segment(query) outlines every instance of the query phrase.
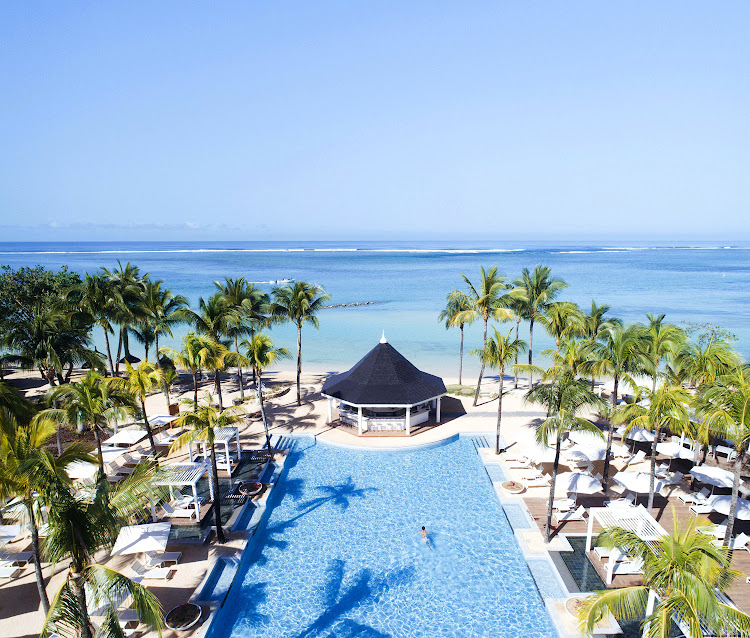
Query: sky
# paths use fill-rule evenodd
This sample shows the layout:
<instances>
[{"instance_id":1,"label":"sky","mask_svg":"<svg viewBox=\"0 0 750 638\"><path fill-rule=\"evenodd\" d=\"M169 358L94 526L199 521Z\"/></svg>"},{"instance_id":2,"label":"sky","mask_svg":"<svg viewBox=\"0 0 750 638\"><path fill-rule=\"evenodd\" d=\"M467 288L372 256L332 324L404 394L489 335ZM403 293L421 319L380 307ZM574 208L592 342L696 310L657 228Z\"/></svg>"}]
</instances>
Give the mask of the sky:
<instances>
[{"instance_id":1,"label":"sky","mask_svg":"<svg viewBox=\"0 0 750 638\"><path fill-rule=\"evenodd\" d=\"M750 152L750 4L746 2L438 2L103 2L0 2L0 236L6 240L230 239L234 240L591 237L723 239L750 239L748 207Z\"/></svg>"}]
</instances>

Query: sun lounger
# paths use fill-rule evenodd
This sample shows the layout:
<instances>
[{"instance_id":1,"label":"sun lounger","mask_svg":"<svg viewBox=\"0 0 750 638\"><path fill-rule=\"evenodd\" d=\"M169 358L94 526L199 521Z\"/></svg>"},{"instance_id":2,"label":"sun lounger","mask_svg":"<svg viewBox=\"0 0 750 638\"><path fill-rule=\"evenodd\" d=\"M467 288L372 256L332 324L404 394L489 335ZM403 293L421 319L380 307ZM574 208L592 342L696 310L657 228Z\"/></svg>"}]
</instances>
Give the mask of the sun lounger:
<instances>
[{"instance_id":1,"label":"sun lounger","mask_svg":"<svg viewBox=\"0 0 750 638\"><path fill-rule=\"evenodd\" d=\"M639 452L629 458L626 462L626 467L643 462L646 457L646 453L641 449Z\"/></svg>"},{"instance_id":2,"label":"sun lounger","mask_svg":"<svg viewBox=\"0 0 750 638\"><path fill-rule=\"evenodd\" d=\"M672 476L668 477L667 481L666 481L665 485L675 485L680 484L684 476L682 472L676 471Z\"/></svg>"},{"instance_id":3,"label":"sun lounger","mask_svg":"<svg viewBox=\"0 0 750 638\"><path fill-rule=\"evenodd\" d=\"M544 474L540 477L528 479L524 479L524 483L526 487L538 487L549 486L551 478L548 474Z\"/></svg>"},{"instance_id":4,"label":"sun lounger","mask_svg":"<svg viewBox=\"0 0 750 638\"><path fill-rule=\"evenodd\" d=\"M166 563L178 563L183 553L179 552L146 552L146 559L145 566L148 568L154 568L161 567Z\"/></svg>"},{"instance_id":5,"label":"sun lounger","mask_svg":"<svg viewBox=\"0 0 750 638\"><path fill-rule=\"evenodd\" d=\"M626 496L622 498L606 501L605 502L605 507L629 507L634 505L636 500L636 496L631 493Z\"/></svg>"},{"instance_id":6,"label":"sun lounger","mask_svg":"<svg viewBox=\"0 0 750 638\"><path fill-rule=\"evenodd\" d=\"M678 498L685 503L704 503L708 500L710 493L707 488L703 488L700 492L696 493L691 493L679 494Z\"/></svg>"},{"instance_id":7,"label":"sun lounger","mask_svg":"<svg viewBox=\"0 0 750 638\"><path fill-rule=\"evenodd\" d=\"M531 459L527 457L522 457L515 460L507 460L509 469L522 469L535 467L536 463Z\"/></svg>"},{"instance_id":8,"label":"sun lounger","mask_svg":"<svg viewBox=\"0 0 750 638\"><path fill-rule=\"evenodd\" d=\"M744 549L750 552L750 547L748 547L748 541L750 541L750 536L743 533L741 533L730 541L727 547L732 550L740 549ZM722 547L724 543L723 539L718 539L712 542L712 544L718 547Z\"/></svg>"},{"instance_id":9,"label":"sun lounger","mask_svg":"<svg viewBox=\"0 0 750 638\"><path fill-rule=\"evenodd\" d=\"M5 565L0 565L0 578L7 578L10 580L18 576L23 572L23 568L7 564Z\"/></svg>"},{"instance_id":10,"label":"sun lounger","mask_svg":"<svg viewBox=\"0 0 750 638\"><path fill-rule=\"evenodd\" d=\"M119 624L125 630L137 628L140 622L137 610L133 609L124 609L116 612Z\"/></svg>"},{"instance_id":11,"label":"sun lounger","mask_svg":"<svg viewBox=\"0 0 750 638\"><path fill-rule=\"evenodd\" d=\"M136 575L141 577L145 580L158 579L167 579L174 570L174 568L170 567L152 568L151 570L138 561L134 561L130 568Z\"/></svg>"},{"instance_id":12,"label":"sun lounger","mask_svg":"<svg viewBox=\"0 0 750 638\"><path fill-rule=\"evenodd\" d=\"M626 560L614 563L612 566L611 574L608 578L608 584L611 584L612 577L616 575L630 575L643 573L643 562L639 559L637 560Z\"/></svg>"},{"instance_id":13,"label":"sun lounger","mask_svg":"<svg viewBox=\"0 0 750 638\"><path fill-rule=\"evenodd\" d=\"M708 514L714 511L713 507L707 503L695 503L689 507L690 511L698 515Z\"/></svg>"},{"instance_id":14,"label":"sun lounger","mask_svg":"<svg viewBox=\"0 0 750 638\"><path fill-rule=\"evenodd\" d=\"M584 521L585 507L581 505L575 511L562 514L556 514L554 518L556 519L558 525L563 522L570 521Z\"/></svg>"},{"instance_id":15,"label":"sun lounger","mask_svg":"<svg viewBox=\"0 0 750 638\"><path fill-rule=\"evenodd\" d=\"M171 503L166 502L162 504L162 508L163 508L168 517L177 518L192 518L195 514L195 509L176 508L172 507Z\"/></svg>"},{"instance_id":16,"label":"sun lounger","mask_svg":"<svg viewBox=\"0 0 750 638\"><path fill-rule=\"evenodd\" d=\"M10 552L0 551L0 563L7 563L14 566L23 566L29 563L33 558L33 552Z\"/></svg>"}]
</instances>

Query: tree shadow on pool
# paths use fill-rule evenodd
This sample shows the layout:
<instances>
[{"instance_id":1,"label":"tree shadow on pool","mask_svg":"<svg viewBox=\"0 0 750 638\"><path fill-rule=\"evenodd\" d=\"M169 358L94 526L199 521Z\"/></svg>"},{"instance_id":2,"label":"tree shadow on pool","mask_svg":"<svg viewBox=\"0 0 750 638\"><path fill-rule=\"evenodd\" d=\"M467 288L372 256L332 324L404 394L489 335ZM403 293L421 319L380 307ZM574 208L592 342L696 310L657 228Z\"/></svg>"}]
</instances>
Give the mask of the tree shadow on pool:
<instances>
[{"instance_id":1,"label":"tree shadow on pool","mask_svg":"<svg viewBox=\"0 0 750 638\"><path fill-rule=\"evenodd\" d=\"M317 490L322 492L321 496L300 503L298 513L287 520L280 521L266 528L266 537L264 541L264 548L271 548L284 549L289 544L285 540L278 538L278 534L283 534L286 530L297 525L298 520L325 505L330 503L338 507L343 511L348 509L351 500L364 497L368 492L377 491L376 487L357 488L351 476L345 482L334 485L318 486ZM300 499L304 482L300 479L287 480L283 484L282 498L288 495L295 501ZM267 560L263 554L256 560L260 564L264 564Z\"/></svg>"},{"instance_id":2,"label":"tree shadow on pool","mask_svg":"<svg viewBox=\"0 0 750 638\"><path fill-rule=\"evenodd\" d=\"M326 576L326 581L321 588L322 594L321 606L324 611L310 624L298 634L295 638L309 638L328 634L341 638L348 637L389 638L390 634L384 633L353 619L342 617L356 608L369 604L375 604L382 594L411 580L415 572L413 567L400 568L374 575L370 569L362 569L355 575L350 584L344 587L345 573L345 561L338 559L330 561Z\"/></svg>"}]
</instances>

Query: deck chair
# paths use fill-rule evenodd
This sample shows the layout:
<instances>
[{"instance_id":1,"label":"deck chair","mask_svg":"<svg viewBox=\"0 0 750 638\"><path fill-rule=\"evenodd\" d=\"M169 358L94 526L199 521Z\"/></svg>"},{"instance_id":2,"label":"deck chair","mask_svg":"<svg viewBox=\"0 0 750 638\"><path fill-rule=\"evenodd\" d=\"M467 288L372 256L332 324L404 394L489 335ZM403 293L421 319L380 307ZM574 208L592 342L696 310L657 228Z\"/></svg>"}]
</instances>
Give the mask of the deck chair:
<instances>
[{"instance_id":1,"label":"deck chair","mask_svg":"<svg viewBox=\"0 0 750 638\"><path fill-rule=\"evenodd\" d=\"M641 449L639 452L627 459L625 467L627 467L633 464L637 464L643 462L646 457L646 453Z\"/></svg>"},{"instance_id":2,"label":"deck chair","mask_svg":"<svg viewBox=\"0 0 750 638\"><path fill-rule=\"evenodd\" d=\"M554 515L558 525L563 522L570 521L584 521L585 508L582 504L575 511L557 515Z\"/></svg>"},{"instance_id":3,"label":"deck chair","mask_svg":"<svg viewBox=\"0 0 750 638\"><path fill-rule=\"evenodd\" d=\"M684 475L682 472L677 471L670 477L666 481L665 485L675 485L680 484L682 480Z\"/></svg>"},{"instance_id":4,"label":"deck chair","mask_svg":"<svg viewBox=\"0 0 750 638\"><path fill-rule=\"evenodd\" d=\"M0 565L0 578L6 578L10 580L19 576L24 570L20 567L6 564L4 565Z\"/></svg>"},{"instance_id":5,"label":"deck chair","mask_svg":"<svg viewBox=\"0 0 750 638\"><path fill-rule=\"evenodd\" d=\"M168 517L177 518L192 518L195 514L195 509L173 508L171 504L167 502L165 502L161 505Z\"/></svg>"},{"instance_id":6,"label":"deck chair","mask_svg":"<svg viewBox=\"0 0 750 638\"><path fill-rule=\"evenodd\" d=\"M739 533L735 538L730 541L728 545L728 549L733 550L740 549L744 549L750 552L750 547L748 547L748 541L750 541L750 536L743 533ZM723 547L723 540L718 539L712 542L712 544L718 547Z\"/></svg>"},{"instance_id":7,"label":"deck chair","mask_svg":"<svg viewBox=\"0 0 750 638\"><path fill-rule=\"evenodd\" d=\"M170 503L176 508L186 508L193 505L195 502L192 494L186 495L178 490L173 490L174 497ZM204 499L199 496L198 499L198 503L199 505L203 503Z\"/></svg>"},{"instance_id":8,"label":"deck chair","mask_svg":"<svg viewBox=\"0 0 750 638\"><path fill-rule=\"evenodd\" d=\"M33 552L12 552L0 551L0 563L7 563L13 566L17 566L18 567L27 565L33 558Z\"/></svg>"},{"instance_id":9,"label":"deck chair","mask_svg":"<svg viewBox=\"0 0 750 638\"><path fill-rule=\"evenodd\" d=\"M525 487L537 487L548 486L550 482L551 478L548 474L543 474L542 476L524 480Z\"/></svg>"},{"instance_id":10,"label":"deck chair","mask_svg":"<svg viewBox=\"0 0 750 638\"><path fill-rule=\"evenodd\" d=\"M138 561L134 561L130 568L136 575L141 577L145 580L150 579L162 579L166 580L174 570L172 567L148 568Z\"/></svg>"},{"instance_id":11,"label":"deck chair","mask_svg":"<svg viewBox=\"0 0 750 638\"><path fill-rule=\"evenodd\" d=\"M690 506L689 510L694 513L698 515L708 514L714 511L713 506L707 503L695 503Z\"/></svg>"},{"instance_id":12,"label":"deck chair","mask_svg":"<svg viewBox=\"0 0 750 638\"><path fill-rule=\"evenodd\" d=\"M636 560L626 560L614 563L611 576L628 574L630 575L643 573L643 564L642 560L638 559ZM608 578L608 583L611 583L611 578Z\"/></svg>"},{"instance_id":13,"label":"deck chair","mask_svg":"<svg viewBox=\"0 0 750 638\"><path fill-rule=\"evenodd\" d=\"M618 499L609 500L604 502L606 507L627 507L631 506L635 504L636 498L635 494L630 493L626 496Z\"/></svg>"},{"instance_id":14,"label":"deck chair","mask_svg":"<svg viewBox=\"0 0 750 638\"><path fill-rule=\"evenodd\" d=\"M507 460L509 469L521 469L532 468L536 466L533 460L527 457L523 457L513 460Z\"/></svg>"},{"instance_id":15,"label":"deck chair","mask_svg":"<svg viewBox=\"0 0 750 638\"><path fill-rule=\"evenodd\" d=\"M145 566L148 568L155 568L164 566L164 563L171 563L175 564L180 561L182 554L181 552L154 552L145 552L146 557Z\"/></svg>"},{"instance_id":16,"label":"deck chair","mask_svg":"<svg viewBox=\"0 0 750 638\"><path fill-rule=\"evenodd\" d=\"M690 492L690 493L679 494L678 498L685 503L705 503L708 499L710 495L708 488L704 488L697 493Z\"/></svg>"}]
</instances>

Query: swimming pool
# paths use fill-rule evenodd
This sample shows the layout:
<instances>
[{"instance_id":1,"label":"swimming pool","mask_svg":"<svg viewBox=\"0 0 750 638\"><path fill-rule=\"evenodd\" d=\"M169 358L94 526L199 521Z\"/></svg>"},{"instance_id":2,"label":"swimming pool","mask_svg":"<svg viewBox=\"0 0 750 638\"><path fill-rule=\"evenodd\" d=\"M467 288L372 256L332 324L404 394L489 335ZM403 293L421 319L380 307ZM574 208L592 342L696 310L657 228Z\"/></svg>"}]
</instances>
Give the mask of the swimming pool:
<instances>
[{"instance_id":1,"label":"swimming pool","mask_svg":"<svg viewBox=\"0 0 750 638\"><path fill-rule=\"evenodd\" d=\"M409 451L379 452L333 447L310 438L300 438L287 461L288 470L273 493L270 514L258 529L255 548L247 550L236 579L207 636L211 638L350 636L409 638L427 636L457 637L492 636L551 638L557 635L491 484L471 441L465 438L437 447ZM423 524L431 533L434 548L427 548L418 532Z\"/></svg>"}]
</instances>

